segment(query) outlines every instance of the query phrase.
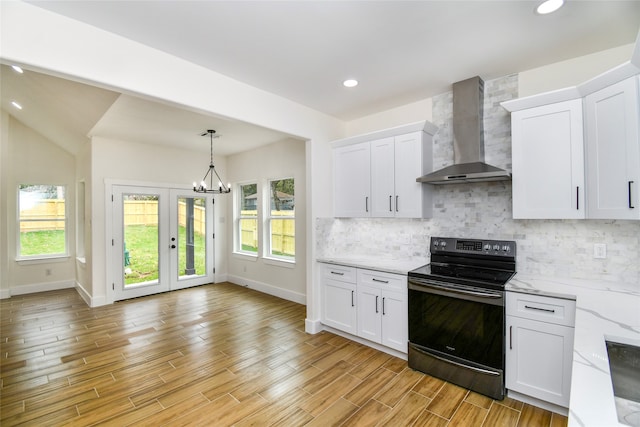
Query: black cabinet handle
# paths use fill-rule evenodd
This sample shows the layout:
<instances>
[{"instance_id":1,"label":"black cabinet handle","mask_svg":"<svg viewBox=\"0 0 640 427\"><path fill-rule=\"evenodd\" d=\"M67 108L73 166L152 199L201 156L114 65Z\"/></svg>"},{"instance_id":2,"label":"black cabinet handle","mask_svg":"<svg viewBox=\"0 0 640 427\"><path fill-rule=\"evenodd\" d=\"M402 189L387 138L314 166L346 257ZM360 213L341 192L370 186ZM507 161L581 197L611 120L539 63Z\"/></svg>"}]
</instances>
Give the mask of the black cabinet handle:
<instances>
[{"instance_id":1,"label":"black cabinet handle","mask_svg":"<svg viewBox=\"0 0 640 427\"><path fill-rule=\"evenodd\" d=\"M542 311L551 313L555 313L555 310L551 309L540 308L538 307L529 306L525 305L525 308L528 309Z\"/></svg>"},{"instance_id":2,"label":"black cabinet handle","mask_svg":"<svg viewBox=\"0 0 640 427\"><path fill-rule=\"evenodd\" d=\"M389 211L392 212L392 197L390 194L389 199Z\"/></svg>"},{"instance_id":3,"label":"black cabinet handle","mask_svg":"<svg viewBox=\"0 0 640 427\"><path fill-rule=\"evenodd\" d=\"M365 197L365 206L366 212L369 212L368 207L368 201L369 197L367 197L369 196Z\"/></svg>"},{"instance_id":4,"label":"black cabinet handle","mask_svg":"<svg viewBox=\"0 0 640 427\"><path fill-rule=\"evenodd\" d=\"M374 278L372 278L372 281L382 283L388 284L389 283L388 279L387 281Z\"/></svg>"},{"instance_id":5,"label":"black cabinet handle","mask_svg":"<svg viewBox=\"0 0 640 427\"><path fill-rule=\"evenodd\" d=\"M378 298L380 297L376 296L375 307L375 311L376 313L380 312L378 310Z\"/></svg>"},{"instance_id":6,"label":"black cabinet handle","mask_svg":"<svg viewBox=\"0 0 640 427\"><path fill-rule=\"evenodd\" d=\"M355 304L354 303L354 292L352 289L351 294L351 305L353 308Z\"/></svg>"},{"instance_id":7,"label":"black cabinet handle","mask_svg":"<svg viewBox=\"0 0 640 427\"><path fill-rule=\"evenodd\" d=\"M382 302L382 313L383 315L387 314L385 312L385 299L387 298L383 297Z\"/></svg>"},{"instance_id":8,"label":"black cabinet handle","mask_svg":"<svg viewBox=\"0 0 640 427\"><path fill-rule=\"evenodd\" d=\"M634 209L635 208L632 204L632 184L635 182L633 181L628 181L628 205L630 209Z\"/></svg>"},{"instance_id":9,"label":"black cabinet handle","mask_svg":"<svg viewBox=\"0 0 640 427\"><path fill-rule=\"evenodd\" d=\"M577 186L576 189L576 210L579 210L579 186Z\"/></svg>"},{"instance_id":10,"label":"black cabinet handle","mask_svg":"<svg viewBox=\"0 0 640 427\"><path fill-rule=\"evenodd\" d=\"M510 326L509 329L509 347L511 351L512 349L512 328L514 327Z\"/></svg>"},{"instance_id":11,"label":"black cabinet handle","mask_svg":"<svg viewBox=\"0 0 640 427\"><path fill-rule=\"evenodd\" d=\"M399 196L396 195L396 199L395 203L396 207L396 212L398 212L399 208L398 209L398 204Z\"/></svg>"},{"instance_id":12,"label":"black cabinet handle","mask_svg":"<svg viewBox=\"0 0 640 427\"><path fill-rule=\"evenodd\" d=\"M339 272L331 271L331 274L343 276L344 274L343 272Z\"/></svg>"}]
</instances>

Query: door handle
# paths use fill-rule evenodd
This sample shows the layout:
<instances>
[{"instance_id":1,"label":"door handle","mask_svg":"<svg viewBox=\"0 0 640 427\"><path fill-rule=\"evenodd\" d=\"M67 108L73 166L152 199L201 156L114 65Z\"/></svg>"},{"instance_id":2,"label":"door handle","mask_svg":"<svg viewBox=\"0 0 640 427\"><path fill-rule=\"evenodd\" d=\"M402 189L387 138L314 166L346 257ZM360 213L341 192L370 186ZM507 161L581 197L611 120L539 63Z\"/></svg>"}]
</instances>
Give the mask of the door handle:
<instances>
[{"instance_id":1,"label":"door handle","mask_svg":"<svg viewBox=\"0 0 640 427\"><path fill-rule=\"evenodd\" d=\"M378 310L378 298L380 297L376 296L375 307L375 311L376 313L380 312Z\"/></svg>"},{"instance_id":2,"label":"door handle","mask_svg":"<svg viewBox=\"0 0 640 427\"><path fill-rule=\"evenodd\" d=\"M369 196L365 197L365 206L366 212L369 212L368 207L368 201L369 197L367 197Z\"/></svg>"},{"instance_id":3,"label":"door handle","mask_svg":"<svg viewBox=\"0 0 640 427\"><path fill-rule=\"evenodd\" d=\"M351 306L353 307L355 306L354 301L354 292L352 289L351 294Z\"/></svg>"},{"instance_id":4,"label":"door handle","mask_svg":"<svg viewBox=\"0 0 640 427\"><path fill-rule=\"evenodd\" d=\"M579 210L579 186L577 186L576 189L576 210Z\"/></svg>"},{"instance_id":5,"label":"door handle","mask_svg":"<svg viewBox=\"0 0 640 427\"><path fill-rule=\"evenodd\" d=\"M511 351L512 349L512 326L510 326L509 329L509 347Z\"/></svg>"},{"instance_id":6,"label":"door handle","mask_svg":"<svg viewBox=\"0 0 640 427\"><path fill-rule=\"evenodd\" d=\"M392 197L390 194L389 199L389 211L392 212Z\"/></svg>"},{"instance_id":7,"label":"door handle","mask_svg":"<svg viewBox=\"0 0 640 427\"><path fill-rule=\"evenodd\" d=\"M385 312L385 297L383 297L382 300L382 315L383 315L387 314Z\"/></svg>"},{"instance_id":8,"label":"door handle","mask_svg":"<svg viewBox=\"0 0 640 427\"><path fill-rule=\"evenodd\" d=\"M634 181L628 181L628 206L630 209L634 209L636 207L632 205L632 183L633 185Z\"/></svg>"},{"instance_id":9,"label":"door handle","mask_svg":"<svg viewBox=\"0 0 640 427\"><path fill-rule=\"evenodd\" d=\"M399 196L396 195L396 199L395 204L396 209L395 209L397 213L399 211L398 204Z\"/></svg>"}]
</instances>

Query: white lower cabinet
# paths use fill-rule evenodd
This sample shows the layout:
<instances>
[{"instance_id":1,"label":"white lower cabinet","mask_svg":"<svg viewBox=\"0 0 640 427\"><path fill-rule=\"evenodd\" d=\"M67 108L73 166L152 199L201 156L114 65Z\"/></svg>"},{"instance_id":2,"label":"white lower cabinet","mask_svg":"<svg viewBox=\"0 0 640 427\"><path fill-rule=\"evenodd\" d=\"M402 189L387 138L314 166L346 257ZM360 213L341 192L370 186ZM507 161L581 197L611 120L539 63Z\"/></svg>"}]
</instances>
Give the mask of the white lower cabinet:
<instances>
[{"instance_id":1,"label":"white lower cabinet","mask_svg":"<svg viewBox=\"0 0 640 427\"><path fill-rule=\"evenodd\" d=\"M511 292L507 292L506 319L506 360L505 373L507 389L544 401L567 408L569 403L573 354L575 307L575 301L557 298Z\"/></svg>"},{"instance_id":2,"label":"white lower cabinet","mask_svg":"<svg viewBox=\"0 0 640 427\"><path fill-rule=\"evenodd\" d=\"M330 265L323 265L322 268L322 322L328 326L353 334L357 334L356 301L356 289L355 268Z\"/></svg>"},{"instance_id":3,"label":"white lower cabinet","mask_svg":"<svg viewBox=\"0 0 640 427\"><path fill-rule=\"evenodd\" d=\"M406 276L357 268L323 264L322 269L322 322L326 325L402 352L406 354L408 335L407 281Z\"/></svg>"}]
</instances>

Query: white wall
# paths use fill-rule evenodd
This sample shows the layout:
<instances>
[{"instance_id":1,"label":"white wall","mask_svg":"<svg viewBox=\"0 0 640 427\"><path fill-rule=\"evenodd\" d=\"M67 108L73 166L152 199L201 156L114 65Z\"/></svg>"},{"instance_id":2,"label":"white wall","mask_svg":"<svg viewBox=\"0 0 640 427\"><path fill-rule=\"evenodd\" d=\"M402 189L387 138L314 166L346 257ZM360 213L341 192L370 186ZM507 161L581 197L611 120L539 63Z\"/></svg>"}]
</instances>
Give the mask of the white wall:
<instances>
[{"instance_id":1,"label":"white wall","mask_svg":"<svg viewBox=\"0 0 640 427\"><path fill-rule=\"evenodd\" d=\"M374 132L383 129L396 127L410 123L426 120L432 121L432 99L428 98L422 100L377 113L353 120L347 123L347 137Z\"/></svg>"},{"instance_id":2,"label":"white wall","mask_svg":"<svg viewBox=\"0 0 640 427\"><path fill-rule=\"evenodd\" d=\"M578 85L630 60L634 49L634 44L631 44L583 56L525 71L519 72L519 98Z\"/></svg>"},{"instance_id":3,"label":"white wall","mask_svg":"<svg viewBox=\"0 0 640 427\"><path fill-rule=\"evenodd\" d=\"M94 137L91 142L92 156L92 181L91 185L92 205L92 226L91 233L93 237L92 248L92 305L100 305L110 301L107 297L107 265L103 260L108 260L107 243L113 237L106 234L106 225L109 221L111 193L107 194L108 185L143 185L170 188L181 188L190 189L193 181L197 181L208 166L208 155L167 147L155 146L129 141L124 141ZM215 246L215 262L216 274L226 274L227 263L226 242L226 233L216 233ZM228 197L221 195L216 197L214 212L216 230L223 229L226 219ZM223 177L227 176L226 159L222 157L216 157L216 169Z\"/></svg>"},{"instance_id":4,"label":"white wall","mask_svg":"<svg viewBox=\"0 0 640 427\"><path fill-rule=\"evenodd\" d=\"M7 255L7 283L10 295L35 292L74 286L75 282L75 207L75 158L57 145L15 119L9 115L6 137L8 141L6 156L3 151L3 173L4 177L3 199L6 206L6 237L3 241ZM45 184L66 186L65 200L67 209L67 225L66 234L69 257L52 260L26 261L16 262L17 250L18 220L17 215L17 188L19 184Z\"/></svg>"},{"instance_id":5,"label":"white wall","mask_svg":"<svg viewBox=\"0 0 640 427\"><path fill-rule=\"evenodd\" d=\"M345 137L345 125L338 120L283 98L255 88L204 68L124 38L22 2L1 2L0 29L3 42L2 59L28 68L130 94L162 100L201 112L214 114L243 121L283 132L306 140L307 227L312 226L318 216L326 216L332 212L331 184L331 156L329 141ZM105 295L100 283L104 281L105 267L102 255L104 251L104 194L98 179L106 174L98 169L104 147L94 145L92 155L93 180L92 185L92 218L93 252L92 275L93 293L98 300ZM308 258L306 286L308 299L307 314L310 319L319 319L319 302L315 295L313 279L316 266ZM312 255L315 242L315 235L307 240L307 253ZM182 80L174 76L189 76Z\"/></svg>"},{"instance_id":6,"label":"white wall","mask_svg":"<svg viewBox=\"0 0 640 427\"><path fill-rule=\"evenodd\" d=\"M8 225L7 218L8 208L7 206L8 198L3 195L8 194L7 183L9 176L9 159L8 155L9 137L9 116L4 110L0 110L0 299L10 297L9 285L8 264Z\"/></svg>"},{"instance_id":7,"label":"white wall","mask_svg":"<svg viewBox=\"0 0 640 427\"><path fill-rule=\"evenodd\" d=\"M305 145L304 141L290 139L272 144L259 149L230 156L228 160L229 179L233 186L237 183L257 182L259 200L264 201L265 194L263 186L271 179L293 177L295 181L296 245L295 264L274 263L262 258L265 245L263 235L259 237L260 257L253 257L235 254L230 255L228 273L230 281L301 303L306 302L306 251L308 231L305 218L306 212ZM234 248L233 235L234 222L233 203L229 203L225 232L229 238L227 242L227 252L231 254ZM236 190L234 196L237 201L238 194ZM260 210L259 217L264 214Z\"/></svg>"}]
</instances>

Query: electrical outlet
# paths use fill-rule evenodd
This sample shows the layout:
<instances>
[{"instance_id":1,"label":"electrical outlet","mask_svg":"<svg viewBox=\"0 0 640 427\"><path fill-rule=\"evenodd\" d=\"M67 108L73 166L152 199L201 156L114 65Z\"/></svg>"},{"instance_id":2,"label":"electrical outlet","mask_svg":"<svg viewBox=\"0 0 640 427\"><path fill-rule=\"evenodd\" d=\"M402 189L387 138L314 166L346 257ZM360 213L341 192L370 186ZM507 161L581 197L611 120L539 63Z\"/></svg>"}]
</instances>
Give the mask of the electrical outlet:
<instances>
[{"instance_id":1,"label":"electrical outlet","mask_svg":"<svg viewBox=\"0 0 640 427\"><path fill-rule=\"evenodd\" d=\"M598 243L594 244L594 252L593 257L597 259L606 259L606 244L602 243Z\"/></svg>"}]
</instances>

